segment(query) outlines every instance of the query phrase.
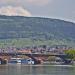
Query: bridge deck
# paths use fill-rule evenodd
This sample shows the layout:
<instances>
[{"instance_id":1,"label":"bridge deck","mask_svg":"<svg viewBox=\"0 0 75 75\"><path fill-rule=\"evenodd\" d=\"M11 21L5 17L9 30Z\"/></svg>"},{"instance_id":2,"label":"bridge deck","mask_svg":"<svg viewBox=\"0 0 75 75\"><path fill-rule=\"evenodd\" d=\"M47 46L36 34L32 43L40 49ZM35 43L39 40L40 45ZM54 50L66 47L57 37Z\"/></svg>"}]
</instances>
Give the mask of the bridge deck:
<instances>
[{"instance_id":1,"label":"bridge deck","mask_svg":"<svg viewBox=\"0 0 75 75\"><path fill-rule=\"evenodd\" d=\"M65 56L67 54L44 54L38 53L40 54L32 53L0 53L0 56L13 56L22 55L26 55L39 56Z\"/></svg>"}]
</instances>

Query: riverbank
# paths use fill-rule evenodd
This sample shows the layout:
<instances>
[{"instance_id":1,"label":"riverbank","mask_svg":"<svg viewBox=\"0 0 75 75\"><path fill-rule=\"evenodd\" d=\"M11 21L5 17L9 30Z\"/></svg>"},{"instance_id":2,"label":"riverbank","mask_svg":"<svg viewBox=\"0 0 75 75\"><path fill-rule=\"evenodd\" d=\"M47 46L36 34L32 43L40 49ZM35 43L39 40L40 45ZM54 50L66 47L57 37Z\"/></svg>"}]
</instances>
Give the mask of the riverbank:
<instances>
[{"instance_id":1,"label":"riverbank","mask_svg":"<svg viewBox=\"0 0 75 75\"><path fill-rule=\"evenodd\" d=\"M62 65L58 64L60 65L56 64L58 65L54 64L55 65L49 64L42 64L34 65L30 64L32 65L27 64L29 65L25 64L12 64L11 63L4 65L0 65L1 66L16 66L14 65L19 66L41 66L39 67L44 66L52 66L65 67L75 67L75 64L69 65Z\"/></svg>"}]
</instances>

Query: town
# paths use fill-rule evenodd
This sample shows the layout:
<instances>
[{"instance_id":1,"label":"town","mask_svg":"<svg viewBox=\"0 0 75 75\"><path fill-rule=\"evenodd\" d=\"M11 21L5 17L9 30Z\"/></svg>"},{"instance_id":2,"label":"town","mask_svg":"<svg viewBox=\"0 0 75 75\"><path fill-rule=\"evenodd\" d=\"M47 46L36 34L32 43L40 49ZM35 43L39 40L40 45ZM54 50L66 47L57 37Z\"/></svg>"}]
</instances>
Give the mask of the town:
<instances>
[{"instance_id":1,"label":"town","mask_svg":"<svg viewBox=\"0 0 75 75\"><path fill-rule=\"evenodd\" d=\"M39 46L34 46L30 47L28 46L24 48L9 47L5 48L1 48L0 51L0 59L1 57L0 61L2 62L2 58L4 61L5 59L9 62L12 63L12 62L16 63L20 63L23 64L21 63L26 64L26 63L29 64L34 64L35 62L35 64L50 63L54 63L54 65L56 61L59 61L61 65L61 63L66 63L67 64L73 61L70 60L69 62L65 57L65 52L69 50L72 50L74 48L70 47L69 47L65 45L59 45L49 46L45 45L41 45Z\"/></svg>"},{"instance_id":2,"label":"town","mask_svg":"<svg viewBox=\"0 0 75 75\"><path fill-rule=\"evenodd\" d=\"M63 50L68 50L73 48L71 47L69 47L65 45L55 45L51 46L41 45L39 46L33 46L31 47L29 46L21 48L17 48L14 46L12 46L4 48L0 48L0 53L4 53L2 52L9 53L17 52L30 53L54 53L61 54L65 51Z\"/></svg>"}]
</instances>

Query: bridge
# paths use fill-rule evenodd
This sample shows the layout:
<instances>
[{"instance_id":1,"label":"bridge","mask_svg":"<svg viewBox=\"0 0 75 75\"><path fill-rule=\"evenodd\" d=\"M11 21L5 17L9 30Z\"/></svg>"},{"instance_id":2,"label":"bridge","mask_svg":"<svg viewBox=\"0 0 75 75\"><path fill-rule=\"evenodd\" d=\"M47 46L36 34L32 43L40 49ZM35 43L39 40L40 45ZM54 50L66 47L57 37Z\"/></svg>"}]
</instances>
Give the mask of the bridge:
<instances>
[{"instance_id":1,"label":"bridge","mask_svg":"<svg viewBox=\"0 0 75 75\"><path fill-rule=\"evenodd\" d=\"M65 54L53 54L55 53L51 54L47 54L37 53L20 53L14 52L16 53L0 53L0 56L15 56L22 55L27 56L33 59L35 64L40 64L42 62L34 57L45 57L54 56L59 57L63 60L65 64L70 64L71 62L71 60L66 59L67 55Z\"/></svg>"}]
</instances>

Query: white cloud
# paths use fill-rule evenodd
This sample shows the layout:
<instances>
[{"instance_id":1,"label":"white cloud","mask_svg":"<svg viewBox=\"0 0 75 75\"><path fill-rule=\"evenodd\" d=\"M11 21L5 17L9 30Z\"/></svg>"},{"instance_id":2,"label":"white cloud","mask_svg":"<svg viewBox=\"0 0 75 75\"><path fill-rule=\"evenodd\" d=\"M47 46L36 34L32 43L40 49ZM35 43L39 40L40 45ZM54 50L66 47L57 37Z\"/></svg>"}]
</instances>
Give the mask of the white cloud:
<instances>
[{"instance_id":1,"label":"white cloud","mask_svg":"<svg viewBox=\"0 0 75 75\"><path fill-rule=\"evenodd\" d=\"M25 9L21 7L16 7L8 6L6 7L1 7L0 10L0 15L4 15L13 16L31 16L31 13Z\"/></svg>"}]
</instances>

